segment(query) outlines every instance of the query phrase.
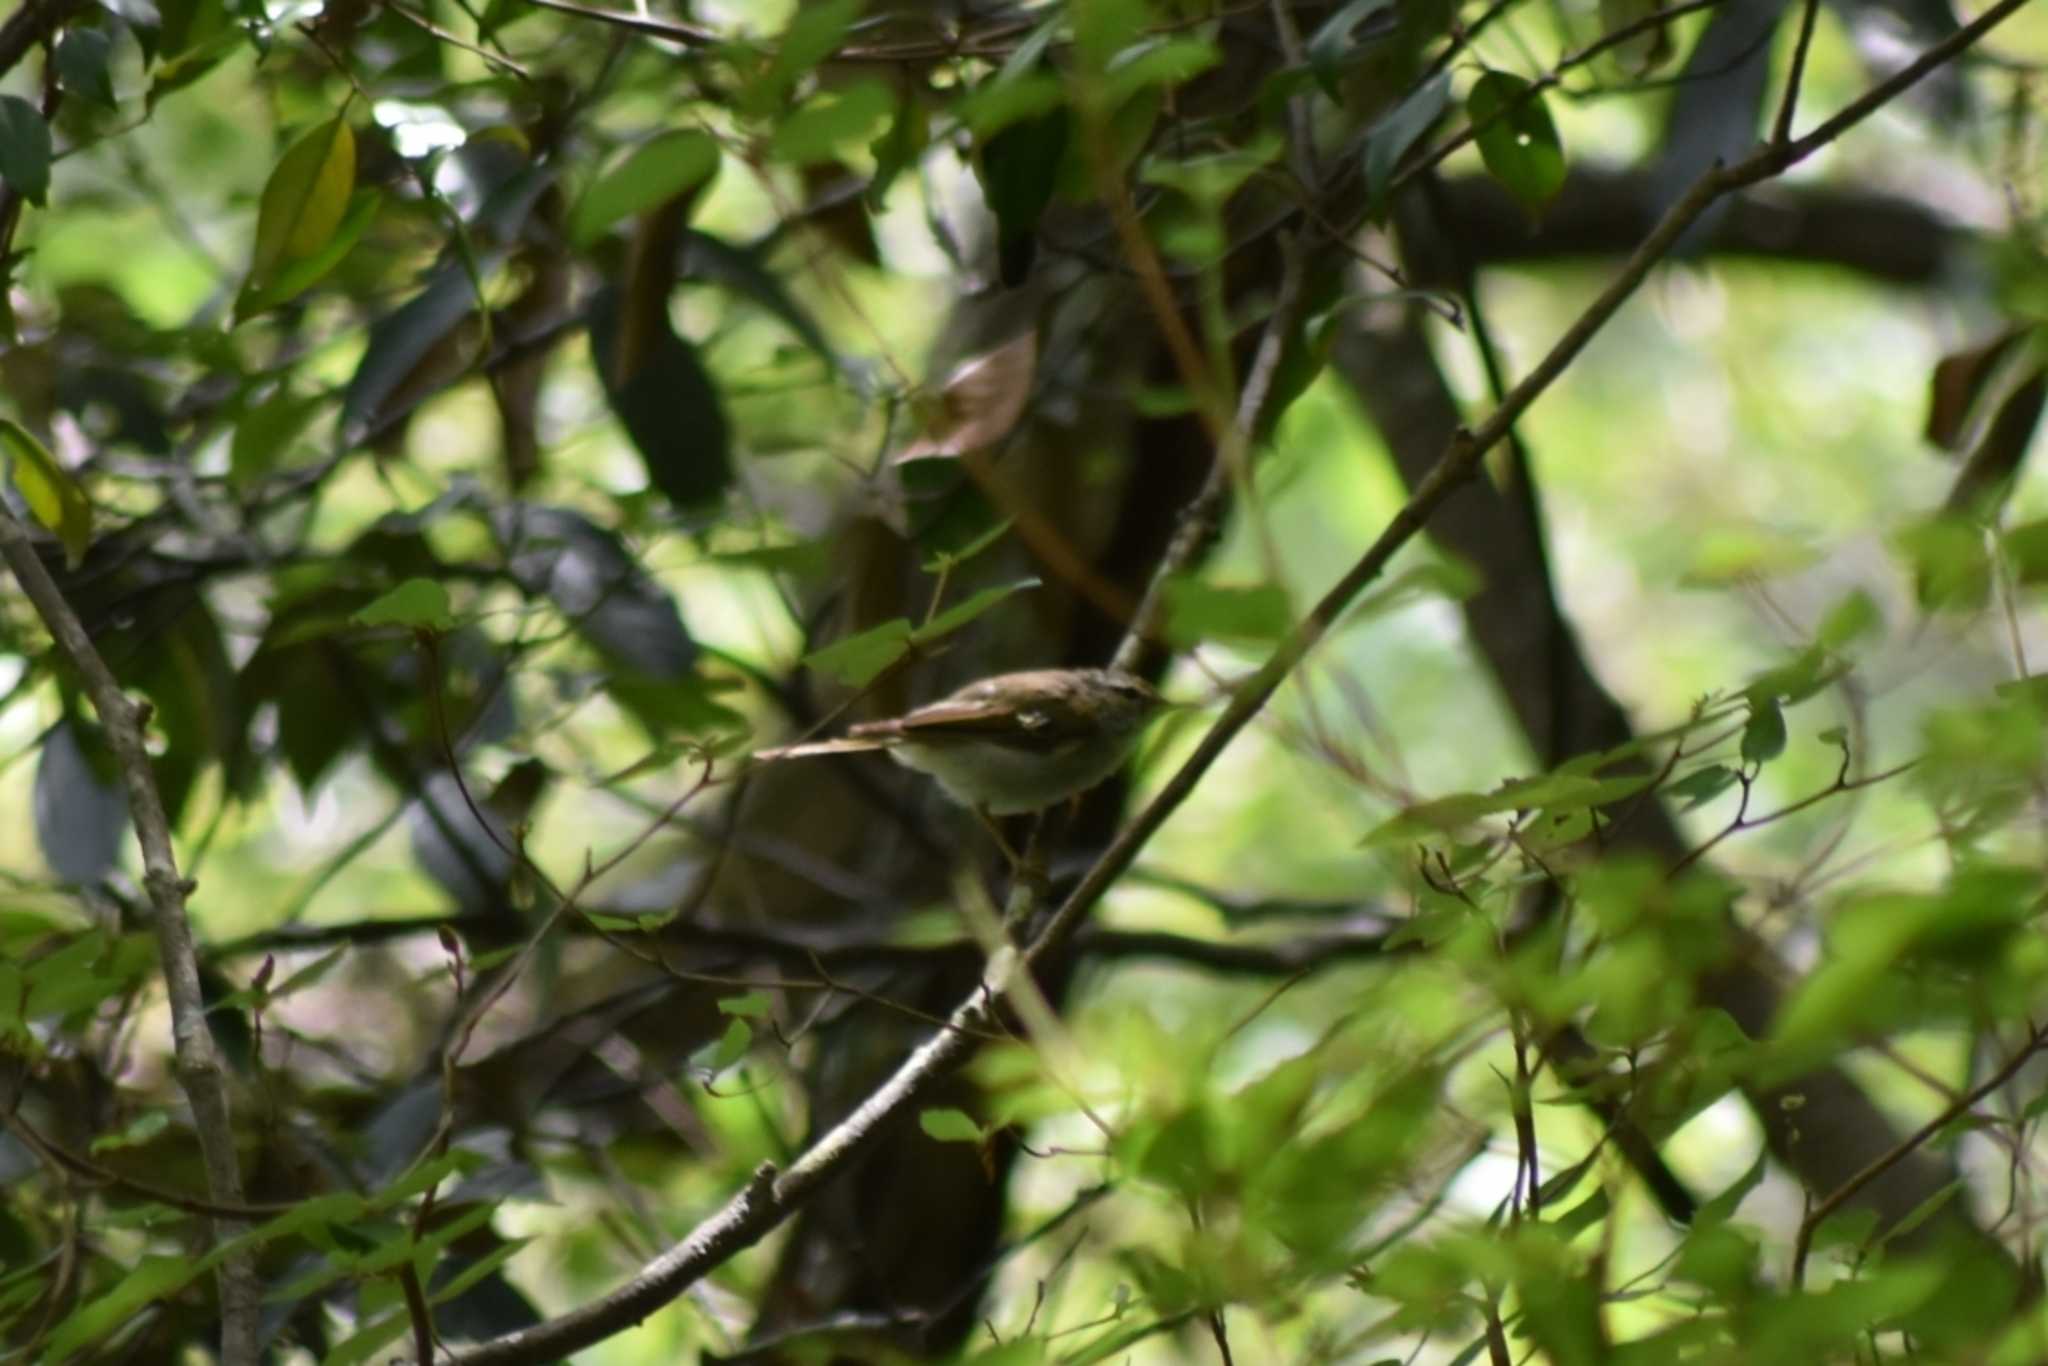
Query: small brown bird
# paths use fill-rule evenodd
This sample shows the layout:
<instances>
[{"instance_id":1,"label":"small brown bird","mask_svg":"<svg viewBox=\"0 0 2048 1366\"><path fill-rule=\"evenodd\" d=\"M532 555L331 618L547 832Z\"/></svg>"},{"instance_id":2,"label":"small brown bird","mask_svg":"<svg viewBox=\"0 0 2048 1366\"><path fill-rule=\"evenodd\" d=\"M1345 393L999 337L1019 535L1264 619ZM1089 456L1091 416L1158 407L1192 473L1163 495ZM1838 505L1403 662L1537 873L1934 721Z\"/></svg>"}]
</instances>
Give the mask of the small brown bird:
<instances>
[{"instance_id":1,"label":"small brown bird","mask_svg":"<svg viewBox=\"0 0 2048 1366\"><path fill-rule=\"evenodd\" d=\"M1120 670L1085 668L1032 670L991 676L896 718L855 724L845 737L758 751L756 759L778 760L828 754L885 751L899 763L933 777L954 801L993 817L1041 810L1101 783L1122 765L1143 726L1165 703L1142 679Z\"/></svg>"}]
</instances>

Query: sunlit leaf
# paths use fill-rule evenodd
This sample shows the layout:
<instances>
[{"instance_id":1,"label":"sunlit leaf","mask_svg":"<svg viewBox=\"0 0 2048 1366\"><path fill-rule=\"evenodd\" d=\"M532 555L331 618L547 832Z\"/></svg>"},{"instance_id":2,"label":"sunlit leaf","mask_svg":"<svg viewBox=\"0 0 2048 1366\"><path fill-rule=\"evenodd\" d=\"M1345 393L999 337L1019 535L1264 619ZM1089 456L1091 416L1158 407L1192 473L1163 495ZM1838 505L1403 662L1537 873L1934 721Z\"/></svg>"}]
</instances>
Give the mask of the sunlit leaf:
<instances>
[{"instance_id":1,"label":"sunlit leaf","mask_svg":"<svg viewBox=\"0 0 2048 1366\"><path fill-rule=\"evenodd\" d=\"M652 209L707 181L719 165L720 153L718 141L699 129L677 129L660 134L632 150L616 165L601 175L584 193L570 216L570 237L577 247L587 247L618 221Z\"/></svg>"},{"instance_id":2,"label":"sunlit leaf","mask_svg":"<svg viewBox=\"0 0 2048 1366\"><path fill-rule=\"evenodd\" d=\"M394 625L422 629L444 629L454 623L447 591L440 583L428 579L414 578L401 583L355 613L353 619L360 625L373 627Z\"/></svg>"},{"instance_id":3,"label":"sunlit leaf","mask_svg":"<svg viewBox=\"0 0 2048 1366\"><path fill-rule=\"evenodd\" d=\"M802 662L804 666L832 677L851 687L862 687L906 654L910 648L914 631L910 621L898 618L841 640L806 655Z\"/></svg>"},{"instance_id":4,"label":"sunlit leaf","mask_svg":"<svg viewBox=\"0 0 2048 1366\"><path fill-rule=\"evenodd\" d=\"M249 273L235 311L238 320L291 296L272 288L286 268L323 256L349 214L355 176L355 139L344 112L302 135L281 157L262 191Z\"/></svg>"},{"instance_id":5,"label":"sunlit leaf","mask_svg":"<svg viewBox=\"0 0 2048 1366\"><path fill-rule=\"evenodd\" d=\"M13 482L36 521L57 536L66 553L67 563L74 568L82 562L92 539L92 508L82 491L51 453L25 428L12 420L0 418L0 452L6 455Z\"/></svg>"}]
</instances>

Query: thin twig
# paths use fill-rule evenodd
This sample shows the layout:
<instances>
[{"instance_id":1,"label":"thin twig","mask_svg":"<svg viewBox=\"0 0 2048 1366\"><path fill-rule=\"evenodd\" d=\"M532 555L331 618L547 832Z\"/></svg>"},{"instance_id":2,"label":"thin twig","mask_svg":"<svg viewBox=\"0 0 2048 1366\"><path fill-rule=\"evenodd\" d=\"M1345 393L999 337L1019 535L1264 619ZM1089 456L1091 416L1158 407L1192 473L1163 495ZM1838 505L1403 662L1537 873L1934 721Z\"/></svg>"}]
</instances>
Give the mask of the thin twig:
<instances>
[{"instance_id":1,"label":"thin twig","mask_svg":"<svg viewBox=\"0 0 2048 1366\"><path fill-rule=\"evenodd\" d=\"M2031 1028L2026 1042L1984 1082L1956 1100L1921 1127L1869 1163L1805 1213L1796 1238L1791 1274L1794 1290L1801 1288L1813 1237L1818 1226L1872 1182L1931 1140L1936 1134L2011 1079L2048 1041L2048 1028Z\"/></svg>"},{"instance_id":2,"label":"thin twig","mask_svg":"<svg viewBox=\"0 0 2048 1366\"><path fill-rule=\"evenodd\" d=\"M1807 61L1817 19L1819 0L1805 0L1801 20L1783 96L1775 123L1772 144L1783 146L1790 143L1797 104L1804 78Z\"/></svg>"}]
</instances>

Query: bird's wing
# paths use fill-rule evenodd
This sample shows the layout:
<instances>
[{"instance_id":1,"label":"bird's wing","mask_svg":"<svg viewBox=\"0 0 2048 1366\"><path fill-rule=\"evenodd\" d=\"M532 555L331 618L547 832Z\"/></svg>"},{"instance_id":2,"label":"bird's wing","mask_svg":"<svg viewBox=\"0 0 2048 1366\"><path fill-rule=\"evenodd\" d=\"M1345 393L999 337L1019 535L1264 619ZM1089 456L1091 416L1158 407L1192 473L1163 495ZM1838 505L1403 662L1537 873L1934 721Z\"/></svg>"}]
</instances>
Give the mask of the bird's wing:
<instances>
[{"instance_id":1,"label":"bird's wing","mask_svg":"<svg viewBox=\"0 0 2048 1366\"><path fill-rule=\"evenodd\" d=\"M833 754L870 752L887 748L888 740L875 738L842 738L802 743L756 751L753 756L756 760L769 761Z\"/></svg>"}]
</instances>

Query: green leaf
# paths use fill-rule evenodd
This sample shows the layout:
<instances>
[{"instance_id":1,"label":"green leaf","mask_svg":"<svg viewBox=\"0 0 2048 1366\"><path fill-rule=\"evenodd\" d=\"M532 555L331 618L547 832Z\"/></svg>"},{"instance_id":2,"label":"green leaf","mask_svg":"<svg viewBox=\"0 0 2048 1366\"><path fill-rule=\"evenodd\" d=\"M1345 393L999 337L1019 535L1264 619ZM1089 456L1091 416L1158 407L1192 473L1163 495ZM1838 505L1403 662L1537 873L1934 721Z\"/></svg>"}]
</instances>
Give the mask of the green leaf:
<instances>
[{"instance_id":1,"label":"green leaf","mask_svg":"<svg viewBox=\"0 0 2048 1366\"><path fill-rule=\"evenodd\" d=\"M803 666L826 674L851 687L862 687L908 653L915 632L909 620L897 618L813 652L802 659Z\"/></svg>"},{"instance_id":2,"label":"green leaf","mask_svg":"<svg viewBox=\"0 0 2048 1366\"><path fill-rule=\"evenodd\" d=\"M53 151L50 128L36 105L17 95L0 95L0 178L30 203L42 208L46 201Z\"/></svg>"},{"instance_id":3,"label":"green leaf","mask_svg":"<svg viewBox=\"0 0 2048 1366\"><path fill-rule=\"evenodd\" d=\"M1680 811L1690 811L1710 801L1733 785L1738 777L1736 770L1722 764L1712 764L1695 770L1672 784L1666 790L1670 797L1683 801Z\"/></svg>"},{"instance_id":4,"label":"green leaf","mask_svg":"<svg viewBox=\"0 0 2048 1366\"><path fill-rule=\"evenodd\" d=\"M711 136L694 128L663 132L630 152L614 167L599 177L585 192L570 216L569 233L573 245L584 249L620 220L652 209L708 180L720 164L719 144Z\"/></svg>"},{"instance_id":5,"label":"green leaf","mask_svg":"<svg viewBox=\"0 0 2048 1366\"><path fill-rule=\"evenodd\" d=\"M775 158L789 165L805 165L836 160L846 147L866 144L878 136L896 104L890 89L878 80L866 79L841 89L821 93L779 122L769 144Z\"/></svg>"},{"instance_id":6,"label":"green leaf","mask_svg":"<svg viewBox=\"0 0 2048 1366\"><path fill-rule=\"evenodd\" d=\"M982 590L915 629L910 636L911 643L921 645L930 643L951 634L974 621L1014 594L1039 587L1040 579L1026 578Z\"/></svg>"},{"instance_id":7,"label":"green leaf","mask_svg":"<svg viewBox=\"0 0 2048 1366\"><path fill-rule=\"evenodd\" d=\"M236 325L293 299L324 277L350 252L374 220L382 204L382 196L371 186L352 191L339 226L318 250L304 257L281 263L272 278L259 286L253 279L243 287L236 300L233 318Z\"/></svg>"},{"instance_id":8,"label":"green leaf","mask_svg":"<svg viewBox=\"0 0 2048 1366\"><path fill-rule=\"evenodd\" d=\"M1752 700L1750 716L1741 737L1740 751L1743 762L1760 767L1782 753L1787 743L1787 732L1781 708L1775 700Z\"/></svg>"},{"instance_id":9,"label":"green leaf","mask_svg":"<svg viewBox=\"0 0 2048 1366\"><path fill-rule=\"evenodd\" d=\"M1166 586L1166 635L1176 645L1188 646L1207 640L1227 640L1269 643L1282 637L1291 628L1291 612L1286 593L1276 585L1220 586L1185 577L1171 580Z\"/></svg>"},{"instance_id":10,"label":"green leaf","mask_svg":"<svg viewBox=\"0 0 2048 1366\"><path fill-rule=\"evenodd\" d=\"M1476 141L1488 171L1517 197L1534 209L1549 201L1564 184L1566 166L1560 140L1540 94L1527 80L1506 72L1490 72L1476 82L1467 96L1467 115L1476 131Z\"/></svg>"},{"instance_id":11,"label":"green leaf","mask_svg":"<svg viewBox=\"0 0 2048 1366\"><path fill-rule=\"evenodd\" d=\"M67 93L108 108L114 107L116 100L109 73L112 40L108 32L95 28L73 27L64 33L56 48L55 60L61 85Z\"/></svg>"},{"instance_id":12,"label":"green leaf","mask_svg":"<svg viewBox=\"0 0 2048 1366\"><path fill-rule=\"evenodd\" d=\"M262 191L248 277L236 307L237 322L256 311L250 301L268 292L285 268L322 255L336 235L350 209L355 177L355 139L344 113L308 131L282 155Z\"/></svg>"},{"instance_id":13,"label":"green leaf","mask_svg":"<svg viewBox=\"0 0 2048 1366\"><path fill-rule=\"evenodd\" d=\"M981 1143L985 1137L983 1129L971 1116L956 1108L930 1108L919 1112L920 1129L929 1137L940 1142L962 1142Z\"/></svg>"},{"instance_id":14,"label":"green leaf","mask_svg":"<svg viewBox=\"0 0 2048 1366\"><path fill-rule=\"evenodd\" d=\"M1316 79L1330 99L1341 102L1341 92L1337 82L1346 67L1358 61L1364 49L1391 36L1400 24L1393 0L1351 0L1319 27L1307 44L1306 57Z\"/></svg>"},{"instance_id":15,"label":"green leaf","mask_svg":"<svg viewBox=\"0 0 2048 1366\"><path fill-rule=\"evenodd\" d=\"M752 1045L754 1031L745 1019L735 1018L729 1024L707 1063L709 1070L714 1072L723 1071L740 1061Z\"/></svg>"},{"instance_id":16,"label":"green leaf","mask_svg":"<svg viewBox=\"0 0 2048 1366\"><path fill-rule=\"evenodd\" d=\"M104 1294L79 1306L55 1328L42 1347L47 1361L63 1361L126 1324L153 1302L172 1295L209 1268L210 1258L190 1256L144 1256L125 1277Z\"/></svg>"},{"instance_id":17,"label":"green leaf","mask_svg":"<svg viewBox=\"0 0 2048 1366\"><path fill-rule=\"evenodd\" d=\"M921 565L925 573L938 573L944 570L948 571L977 557L1004 537L1014 524L1014 518L1003 518L957 549L940 549Z\"/></svg>"},{"instance_id":18,"label":"green leaf","mask_svg":"<svg viewBox=\"0 0 2048 1366\"><path fill-rule=\"evenodd\" d=\"M657 313L636 370L621 383L618 369L622 316L619 287L607 284L596 293L590 305L591 356L608 401L645 463L649 481L678 509L697 508L716 499L727 488L732 476L730 428L718 391L693 344L672 330L665 311Z\"/></svg>"},{"instance_id":19,"label":"green leaf","mask_svg":"<svg viewBox=\"0 0 2048 1366\"><path fill-rule=\"evenodd\" d=\"M1642 29L1608 51L1624 73L1632 78L1641 78L1669 60L1673 50L1668 21ZM1661 0L1600 0L1599 10L1604 33L1611 35L1655 15L1662 7Z\"/></svg>"},{"instance_id":20,"label":"green leaf","mask_svg":"<svg viewBox=\"0 0 2048 1366\"><path fill-rule=\"evenodd\" d=\"M13 481L35 520L58 537L66 553L67 566L75 568L82 562L91 541L93 509L81 490L48 450L26 429L12 420L0 419L0 453L7 455Z\"/></svg>"},{"instance_id":21,"label":"green leaf","mask_svg":"<svg viewBox=\"0 0 2048 1366\"><path fill-rule=\"evenodd\" d=\"M446 589L438 582L422 578L412 578L403 582L354 613L351 619L358 624L371 627L391 625L433 630L443 630L454 624Z\"/></svg>"},{"instance_id":22,"label":"green leaf","mask_svg":"<svg viewBox=\"0 0 2048 1366\"><path fill-rule=\"evenodd\" d=\"M1445 71L1412 91L1375 123L1366 138L1364 161L1369 210L1376 218L1384 211L1386 194L1404 154L1436 123L1450 103L1450 74Z\"/></svg>"},{"instance_id":23,"label":"green leaf","mask_svg":"<svg viewBox=\"0 0 2048 1366\"><path fill-rule=\"evenodd\" d=\"M1058 185L1060 165L1067 152L1072 123L1067 107L1058 103L1046 112L1012 122L981 143L977 163L987 205L997 224L1000 274L1005 283L1014 287L1026 277L1035 251L1035 229Z\"/></svg>"},{"instance_id":24,"label":"green leaf","mask_svg":"<svg viewBox=\"0 0 2048 1366\"><path fill-rule=\"evenodd\" d=\"M816 0L795 6L791 21L781 36L774 56L765 74L742 98L743 108L759 114L779 103L788 90L835 50L848 29L864 8L865 0Z\"/></svg>"},{"instance_id":25,"label":"green leaf","mask_svg":"<svg viewBox=\"0 0 2048 1366\"><path fill-rule=\"evenodd\" d=\"M767 993L758 990L719 1000L717 1004L720 1012L734 1017L758 1018L766 1015L772 1005Z\"/></svg>"},{"instance_id":26,"label":"green leaf","mask_svg":"<svg viewBox=\"0 0 2048 1366\"><path fill-rule=\"evenodd\" d=\"M283 389L244 411L236 424L230 447L230 477L237 488L246 490L277 468L278 462L329 401L321 395L304 395Z\"/></svg>"}]
</instances>

